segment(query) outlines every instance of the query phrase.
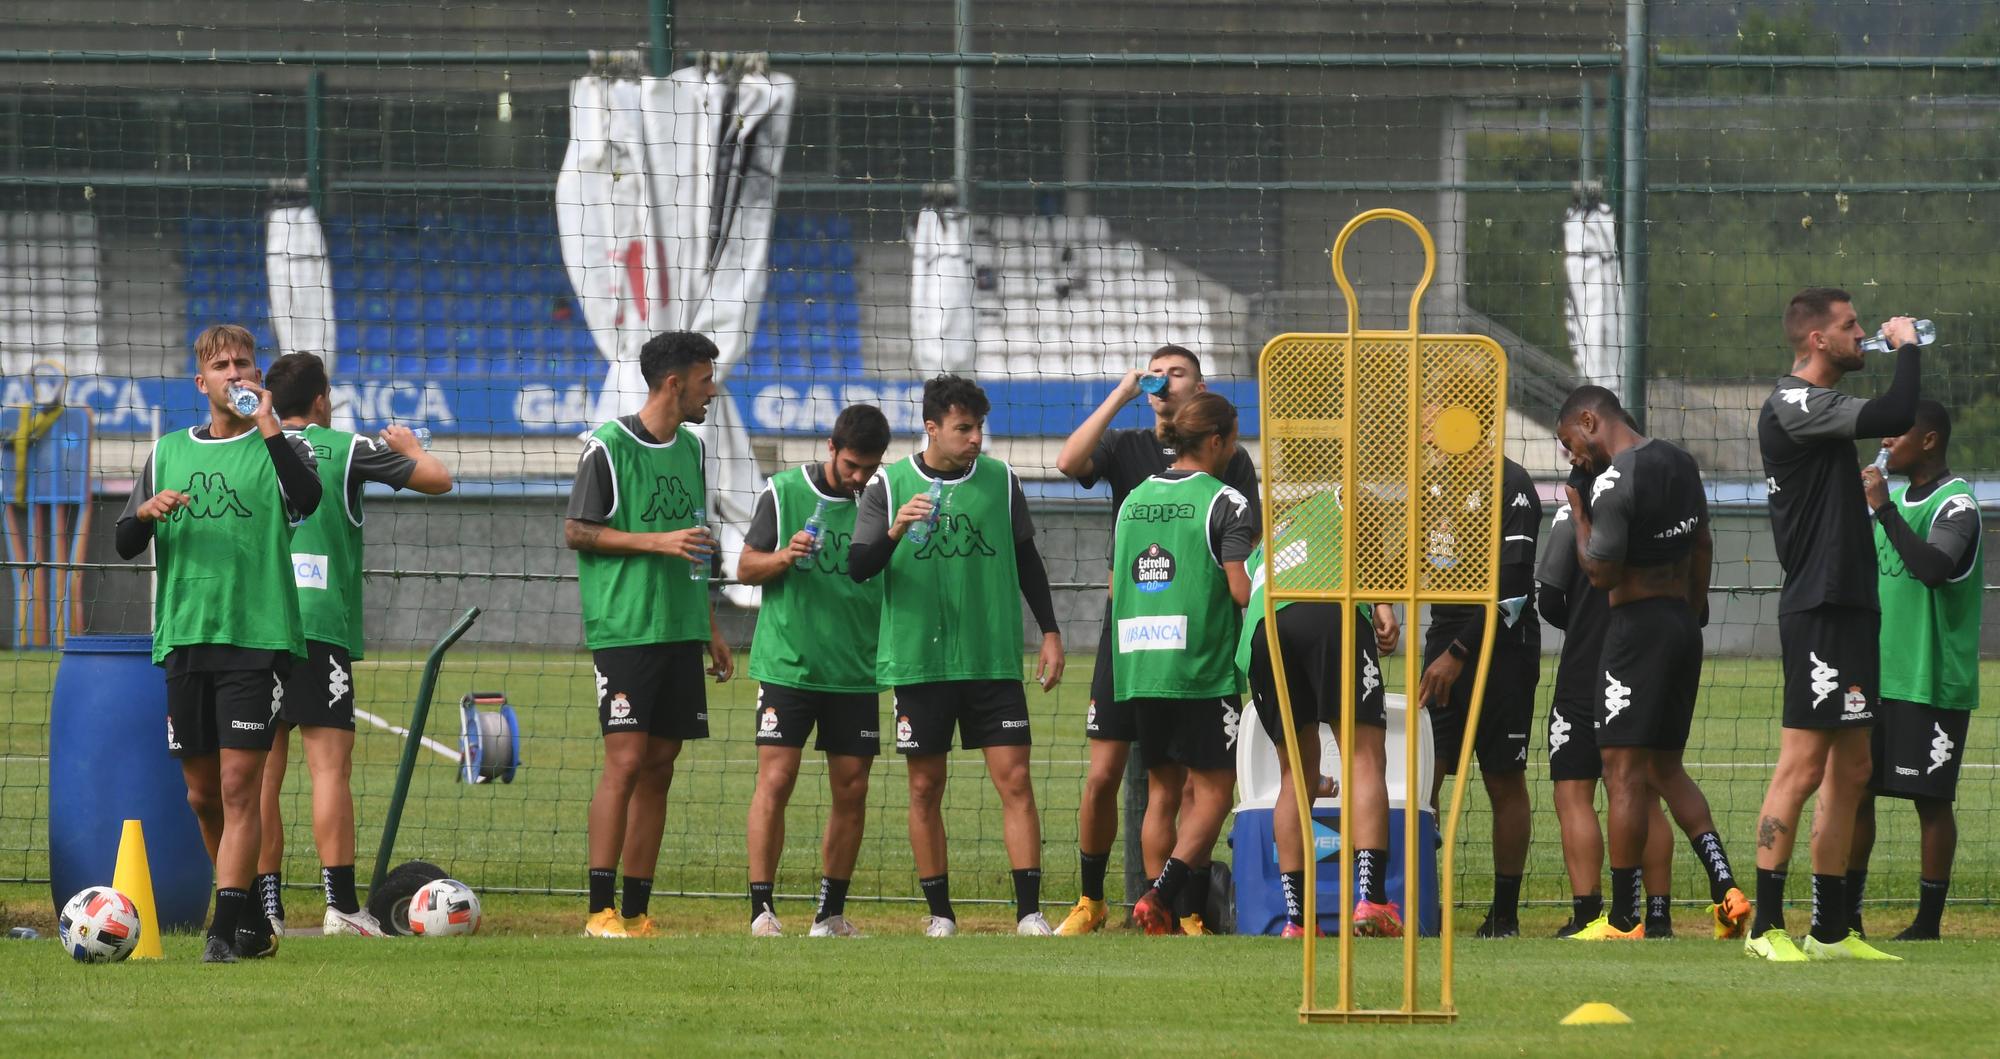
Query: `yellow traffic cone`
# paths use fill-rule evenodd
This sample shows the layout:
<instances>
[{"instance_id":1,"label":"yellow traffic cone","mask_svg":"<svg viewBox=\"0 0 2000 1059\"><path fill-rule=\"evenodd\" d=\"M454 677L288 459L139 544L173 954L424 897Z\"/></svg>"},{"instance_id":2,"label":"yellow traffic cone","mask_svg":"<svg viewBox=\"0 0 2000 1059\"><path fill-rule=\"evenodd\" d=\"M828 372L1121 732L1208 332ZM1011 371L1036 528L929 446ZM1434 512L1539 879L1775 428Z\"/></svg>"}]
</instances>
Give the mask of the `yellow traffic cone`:
<instances>
[{"instance_id":1,"label":"yellow traffic cone","mask_svg":"<svg viewBox=\"0 0 2000 1059\"><path fill-rule=\"evenodd\" d=\"M137 944L129 959L162 959L163 955L150 870L141 821L137 819L125 819L123 826L114 872L113 887L132 901L139 915L141 930Z\"/></svg>"}]
</instances>

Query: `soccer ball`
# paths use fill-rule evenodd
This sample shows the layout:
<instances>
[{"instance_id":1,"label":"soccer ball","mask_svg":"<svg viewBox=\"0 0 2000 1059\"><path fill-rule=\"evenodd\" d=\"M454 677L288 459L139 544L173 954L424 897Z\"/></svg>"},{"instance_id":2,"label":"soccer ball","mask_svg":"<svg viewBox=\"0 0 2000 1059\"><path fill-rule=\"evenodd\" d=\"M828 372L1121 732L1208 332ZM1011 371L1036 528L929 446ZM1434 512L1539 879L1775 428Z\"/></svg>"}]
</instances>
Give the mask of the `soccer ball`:
<instances>
[{"instance_id":1,"label":"soccer ball","mask_svg":"<svg viewBox=\"0 0 2000 1059\"><path fill-rule=\"evenodd\" d=\"M59 937L63 947L77 962L94 963L116 962L127 958L137 945L141 932L141 924L138 912L132 901L121 892L106 886L92 886L78 893L65 904L59 916Z\"/></svg>"},{"instance_id":2,"label":"soccer ball","mask_svg":"<svg viewBox=\"0 0 2000 1059\"><path fill-rule=\"evenodd\" d=\"M429 882L419 888L410 901L408 915L411 933L425 937L438 936L465 935L476 933L481 921L480 901L473 890L457 880L446 878Z\"/></svg>"}]
</instances>

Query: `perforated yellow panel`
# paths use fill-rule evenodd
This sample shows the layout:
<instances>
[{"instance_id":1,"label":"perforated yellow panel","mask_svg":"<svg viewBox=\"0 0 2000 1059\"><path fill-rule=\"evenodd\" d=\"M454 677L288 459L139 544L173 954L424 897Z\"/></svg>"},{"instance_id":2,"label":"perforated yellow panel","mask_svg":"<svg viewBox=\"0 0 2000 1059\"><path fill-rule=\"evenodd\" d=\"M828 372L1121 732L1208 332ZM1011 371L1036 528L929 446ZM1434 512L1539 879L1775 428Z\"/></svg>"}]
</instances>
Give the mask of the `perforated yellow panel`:
<instances>
[{"instance_id":1,"label":"perforated yellow panel","mask_svg":"<svg viewBox=\"0 0 2000 1059\"><path fill-rule=\"evenodd\" d=\"M1497 485L1502 455L1506 366L1504 353L1490 338L1473 335L1415 335L1366 331L1355 334L1288 334L1268 343L1260 361L1263 434L1274 543L1275 598L1393 600L1416 594L1428 601L1490 601L1496 581L1494 536L1498 531ZM1352 585L1342 556L1343 520L1351 520L1354 537Z\"/></svg>"}]
</instances>

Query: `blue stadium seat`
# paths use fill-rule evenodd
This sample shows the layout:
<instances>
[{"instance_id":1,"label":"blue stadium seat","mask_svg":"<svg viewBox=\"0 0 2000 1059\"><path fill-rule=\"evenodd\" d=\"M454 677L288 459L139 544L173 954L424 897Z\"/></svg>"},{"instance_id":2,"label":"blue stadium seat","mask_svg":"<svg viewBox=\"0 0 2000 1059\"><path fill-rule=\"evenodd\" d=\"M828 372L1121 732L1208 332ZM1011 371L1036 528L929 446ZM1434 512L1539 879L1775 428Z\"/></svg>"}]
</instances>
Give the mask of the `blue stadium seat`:
<instances>
[{"instance_id":1,"label":"blue stadium seat","mask_svg":"<svg viewBox=\"0 0 2000 1059\"><path fill-rule=\"evenodd\" d=\"M445 295L431 294L417 296L421 306L421 318L426 324L441 325L449 322L450 297Z\"/></svg>"},{"instance_id":2,"label":"blue stadium seat","mask_svg":"<svg viewBox=\"0 0 2000 1059\"><path fill-rule=\"evenodd\" d=\"M860 306L851 301L843 300L835 303L835 323L844 328L858 328L861 322L861 313Z\"/></svg>"},{"instance_id":3,"label":"blue stadium seat","mask_svg":"<svg viewBox=\"0 0 2000 1059\"><path fill-rule=\"evenodd\" d=\"M811 319L807 303L793 301L786 301L778 303L776 317L780 331L793 331L800 330Z\"/></svg>"},{"instance_id":4,"label":"blue stadium seat","mask_svg":"<svg viewBox=\"0 0 2000 1059\"><path fill-rule=\"evenodd\" d=\"M476 292L478 288L478 279L476 270L468 266L460 266L452 271L450 283L453 292L463 295L470 295Z\"/></svg>"},{"instance_id":5,"label":"blue stadium seat","mask_svg":"<svg viewBox=\"0 0 2000 1059\"><path fill-rule=\"evenodd\" d=\"M842 242L826 243L825 262L827 267L841 270L852 269L856 262L856 251L850 243Z\"/></svg>"},{"instance_id":6,"label":"blue stadium seat","mask_svg":"<svg viewBox=\"0 0 2000 1059\"><path fill-rule=\"evenodd\" d=\"M857 293L857 284L855 276L850 272L836 272L831 275L827 287L827 292L845 299L853 300Z\"/></svg>"},{"instance_id":7,"label":"blue stadium seat","mask_svg":"<svg viewBox=\"0 0 2000 1059\"><path fill-rule=\"evenodd\" d=\"M523 297L510 299L502 302L509 307L510 321L517 326L529 326L539 323L547 317L546 305L539 299Z\"/></svg>"},{"instance_id":8,"label":"blue stadium seat","mask_svg":"<svg viewBox=\"0 0 2000 1059\"><path fill-rule=\"evenodd\" d=\"M400 323L393 329L394 351L398 356L411 357L420 354L425 348L426 329L421 324L407 323Z\"/></svg>"},{"instance_id":9,"label":"blue stadium seat","mask_svg":"<svg viewBox=\"0 0 2000 1059\"><path fill-rule=\"evenodd\" d=\"M360 347L360 327L355 323L343 321L336 323L336 350L342 357L350 357L356 354Z\"/></svg>"},{"instance_id":10,"label":"blue stadium seat","mask_svg":"<svg viewBox=\"0 0 2000 1059\"><path fill-rule=\"evenodd\" d=\"M823 219L823 231L827 238L837 240L851 240L854 235L854 227L850 218L840 215L829 215Z\"/></svg>"},{"instance_id":11,"label":"blue stadium seat","mask_svg":"<svg viewBox=\"0 0 2000 1059\"><path fill-rule=\"evenodd\" d=\"M479 321L490 327L503 327L512 323L511 304L508 299L496 298L471 298L466 298L479 306Z\"/></svg>"},{"instance_id":12,"label":"blue stadium seat","mask_svg":"<svg viewBox=\"0 0 2000 1059\"><path fill-rule=\"evenodd\" d=\"M350 291L343 291L336 288L334 299L334 318L338 321L349 321L359 319L360 306L358 298Z\"/></svg>"},{"instance_id":13,"label":"blue stadium seat","mask_svg":"<svg viewBox=\"0 0 2000 1059\"><path fill-rule=\"evenodd\" d=\"M436 265L424 265L421 269L419 288L422 292L429 294L443 294L450 291L449 271L443 267Z\"/></svg>"},{"instance_id":14,"label":"blue stadium seat","mask_svg":"<svg viewBox=\"0 0 2000 1059\"><path fill-rule=\"evenodd\" d=\"M801 266L809 270L824 268L828 262L827 248L824 243L814 241L798 244L798 261Z\"/></svg>"},{"instance_id":15,"label":"blue stadium seat","mask_svg":"<svg viewBox=\"0 0 2000 1059\"><path fill-rule=\"evenodd\" d=\"M386 293L371 292L361 296L361 308L360 319L372 322L381 322L389 320L393 317L393 302Z\"/></svg>"},{"instance_id":16,"label":"blue stadium seat","mask_svg":"<svg viewBox=\"0 0 2000 1059\"><path fill-rule=\"evenodd\" d=\"M828 273L816 271L810 271L802 274L801 287L801 293L810 297L819 297L829 292L830 280Z\"/></svg>"},{"instance_id":17,"label":"blue stadium seat","mask_svg":"<svg viewBox=\"0 0 2000 1059\"><path fill-rule=\"evenodd\" d=\"M835 348L844 366L859 367L862 350L862 336L856 331L840 331L836 336Z\"/></svg>"},{"instance_id":18,"label":"blue stadium seat","mask_svg":"<svg viewBox=\"0 0 2000 1059\"><path fill-rule=\"evenodd\" d=\"M215 300L205 295L192 296L188 299L185 312L186 317L189 322L210 320L217 315L217 310Z\"/></svg>"},{"instance_id":19,"label":"blue stadium seat","mask_svg":"<svg viewBox=\"0 0 2000 1059\"><path fill-rule=\"evenodd\" d=\"M467 374L460 359L447 354L430 354L423 359L423 371L426 376L433 377Z\"/></svg>"},{"instance_id":20,"label":"blue stadium seat","mask_svg":"<svg viewBox=\"0 0 2000 1059\"><path fill-rule=\"evenodd\" d=\"M392 310L392 319L399 324L415 324L421 322L424 314L422 297L413 293L397 293L391 298Z\"/></svg>"},{"instance_id":21,"label":"blue stadium seat","mask_svg":"<svg viewBox=\"0 0 2000 1059\"><path fill-rule=\"evenodd\" d=\"M480 293L490 297L506 295L510 292L509 278L504 265L495 265L478 271L478 288Z\"/></svg>"},{"instance_id":22,"label":"blue stadium seat","mask_svg":"<svg viewBox=\"0 0 2000 1059\"><path fill-rule=\"evenodd\" d=\"M802 288L802 275L794 270L778 270L772 272L769 277L770 294L774 297L784 299L795 297Z\"/></svg>"},{"instance_id":23,"label":"blue stadium seat","mask_svg":"<svg viewBox=\"0 0 2000 1059\"><path fill-rule=\"evenodd\" d=\"M451 331L453 352L459 356L477 356L487 347L488 333L485 328L471 324L454 327Z\"/></svg>"},{"instance_id":24,"label":"blue stadium seat","mask_svg":"<svg viewBox=\"0 0 2000 1059\"><path fill-rule=\"evenodd\" d=\"M387 292L391 290L388 269L372 261L361 270L360 289L365 292Z\"/></svg>"},{"instance_id":25,"label":"blue stadium seat","mask_svg":"<svg viewBox=\"0 0 2000 1059\"><path fill-rule=\"evenodd\" d=\"M799 256L795 244L787 240L776 240L771 244L769 254L769 267L775 270L789 269L797 265Z\"/></svg>"},{"instance_id":26,"label":"blue stadium seat","mask_svg":"<svg viewBox=\"0 0 2000 1059\"><path fill-rule=\"evenodd\" d=\"M778 349L778 337L775 331L761 328L752 335L750 350L753 355L759 356L776 353Z\"/></svg>"},{"instance_id":27,"label":"blue stadium seat","mask_svg":"<svg viewBox=\"0 0 2000 1059\"><path fill-rule=\"evenodd\" d=\"M483 303L481 299L469 296L450 297L450 318L454 324L469 325L481 322Z\"/></svg>"},{"instance_id":28,"label":"blue stadium seat","mask_svg":"<svg viewBox=\"0 0 2000 1059\"><path fill-rule=\"evenodd\" d=\"M399 293L414 293L419 291L423 270L413 263L396 263L389 268L388 280L393 290Z\"/></svg>"},{"instance_id":29,"label":"blue stadium seat","mask_svg":"<svg viewBox=\"0 0 2000 1059\"><path fill-rule=\"evenodd\" d=\"M434 357L450 355L453 349L452 338L452 329L441 322L427 323L424 329L424 349L427 355Z\"/></svg>"},{"instance_id":30,"label":"blue stadium seat","mask_svg":"<svg viewBox=\"0 0 2000 1059\"><path fill-rule=\"evenodd\" d=\"M518 296L538 294L541 289L540 269L528 267L515 267L507 271L495 274L502 276L506 285L506 292Z\"/></svg>"},{"instance_id":31,"label":"blue stadium seat","mask_svg":"<svg viewBox=\"0 0 2000 1059\"><path fill-rule=\"evenodd\" d=\"M392 347L393 340L391 328L385 323L370 323L362 328L359 349L364 354L378 354L387 353Z\"/></svg>"}]
</instances>

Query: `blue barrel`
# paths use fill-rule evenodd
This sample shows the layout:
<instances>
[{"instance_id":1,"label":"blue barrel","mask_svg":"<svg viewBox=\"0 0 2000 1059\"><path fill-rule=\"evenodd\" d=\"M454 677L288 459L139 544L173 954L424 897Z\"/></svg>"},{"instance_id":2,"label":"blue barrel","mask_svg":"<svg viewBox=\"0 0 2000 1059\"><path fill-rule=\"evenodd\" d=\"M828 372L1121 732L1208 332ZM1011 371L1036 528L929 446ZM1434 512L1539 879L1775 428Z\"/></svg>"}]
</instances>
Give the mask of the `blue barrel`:
<instances>
[{"instance_id":1,"label":"blue barrel","mask_svg":"<svg viewBox=\"0 0 2000 1059\"><path fill-rule=\"evenodd\" d=\"M148 636L71 635L67 640L53 691L49 736L49 840L52 897L57 908L86 886L111 884L124 819L142 820L160 926L164 929L201 927L205 919L213 875L196 818L188 804L180 764L168 753L166 733L166 690L163 672L151 663L152 639Z\"/></svg>"}]
</instances>

